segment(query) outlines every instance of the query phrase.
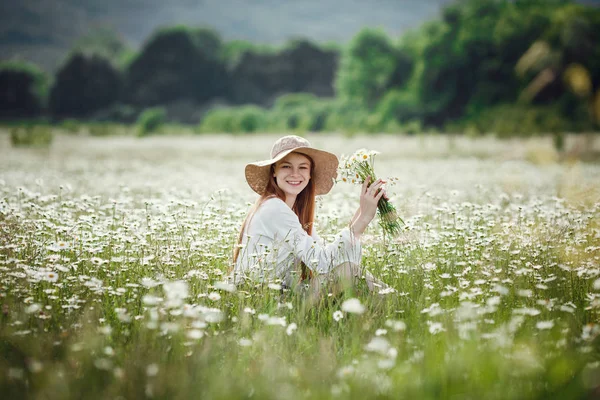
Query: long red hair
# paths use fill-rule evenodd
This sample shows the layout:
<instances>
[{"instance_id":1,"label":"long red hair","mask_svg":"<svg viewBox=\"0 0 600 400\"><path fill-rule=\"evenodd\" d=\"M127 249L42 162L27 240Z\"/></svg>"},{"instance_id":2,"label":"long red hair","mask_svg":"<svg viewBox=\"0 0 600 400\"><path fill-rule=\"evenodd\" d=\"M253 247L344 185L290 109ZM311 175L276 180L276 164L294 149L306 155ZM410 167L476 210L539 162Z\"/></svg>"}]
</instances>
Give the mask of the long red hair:
<instances>
[{"instance_id":1,"label":"long red hair","mask_svg":"<svg viewBox=\"0 0 600 400\"><path fill-rule=\"evenodd\" d=\"M308 235L311 235L314 222L315 200L315 188L312 177L314 166L314 161L307 155L301 154L309 159L311 164L310 173L311 178L305 188L297 196L292 210L297 215L301 225ZM266 188L247 215L241 227L237 244L234 248L233 257L233 263L235 264L239 256L240 248L245 230L257 209L268 199L275 197L285 201L285 193L278 186L274 177L275 165L272 163L269 174L270 178ZM304 280L312 277L312 271L306 267L305 263L301 263L301 279Z\"/></svg>"}]
</instances>

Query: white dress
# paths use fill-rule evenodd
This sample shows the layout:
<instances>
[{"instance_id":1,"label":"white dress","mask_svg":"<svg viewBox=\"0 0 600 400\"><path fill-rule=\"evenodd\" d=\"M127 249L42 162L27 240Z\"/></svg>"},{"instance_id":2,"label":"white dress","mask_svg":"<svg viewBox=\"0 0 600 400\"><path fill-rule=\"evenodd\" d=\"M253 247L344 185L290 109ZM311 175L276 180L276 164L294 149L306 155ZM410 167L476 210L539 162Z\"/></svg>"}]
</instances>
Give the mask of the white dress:
<instances>
[{"instance_id":1,"label":"white dress","mask_svg":"<svg viewBox=\"0 0 600 400\"><path fill-rule=\"evenodd\" d=\"M298 281L299 262L302 262L316 274L326 274L339 265L350 262L360 266L361 254L361 245L360 240L354 237L349 229L345 228L337 234L334 241L328 244L323 243L316 233L308 235L301 225L297 216L284 201L278 198L272 198L267 200L256 210L244 232L239 253L233 273L234 282L238 283L247 279L264 282L279 280L288 286Z\"/></svg>"}]
</instances>

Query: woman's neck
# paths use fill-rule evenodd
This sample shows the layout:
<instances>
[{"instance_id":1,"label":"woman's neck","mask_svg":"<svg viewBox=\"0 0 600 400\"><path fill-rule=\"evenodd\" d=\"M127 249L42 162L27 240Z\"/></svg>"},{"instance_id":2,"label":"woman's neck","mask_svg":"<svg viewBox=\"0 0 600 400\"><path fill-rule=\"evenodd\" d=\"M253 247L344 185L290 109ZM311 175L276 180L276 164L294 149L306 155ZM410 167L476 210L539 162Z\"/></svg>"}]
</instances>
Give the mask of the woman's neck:
<instances>
[{"instance_id":1,"label":"woman's neck","mask_svg":"<svg viewBox=\"0 0 600 400\"><path fill-rule=\"evenodd\" d=\"M293 209L294 204L296 200L296 196L286 196L285 203L291 208L289 209Z\"/></svg>"}]
</instances>

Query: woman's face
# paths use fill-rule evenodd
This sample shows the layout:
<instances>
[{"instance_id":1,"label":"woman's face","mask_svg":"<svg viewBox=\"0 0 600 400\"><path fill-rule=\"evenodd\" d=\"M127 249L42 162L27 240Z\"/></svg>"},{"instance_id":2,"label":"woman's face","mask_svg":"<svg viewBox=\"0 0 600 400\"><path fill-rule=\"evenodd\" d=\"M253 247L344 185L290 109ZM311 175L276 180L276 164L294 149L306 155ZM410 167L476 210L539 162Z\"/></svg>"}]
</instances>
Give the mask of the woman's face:
<instances>
[{"instance_id":1,"label":"woman's face","mask_svg":"<svg viewBox=\"0 0 600 400\"><path fill-rule=\"evenodd\" d=\"M286 199L290 198L294 198L308 185L311 174L311 162L309 158L299 153L291 153L275 164L274 176L278 187L285 193Z\"/></svg>"}]
</instances>

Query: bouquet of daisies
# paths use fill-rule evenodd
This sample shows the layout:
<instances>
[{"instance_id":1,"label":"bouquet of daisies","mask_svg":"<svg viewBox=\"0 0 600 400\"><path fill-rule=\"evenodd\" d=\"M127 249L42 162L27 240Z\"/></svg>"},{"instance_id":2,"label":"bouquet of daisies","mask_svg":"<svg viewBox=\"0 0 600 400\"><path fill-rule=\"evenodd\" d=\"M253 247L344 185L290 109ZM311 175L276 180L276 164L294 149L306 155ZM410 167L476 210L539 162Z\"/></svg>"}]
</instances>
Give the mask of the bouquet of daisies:
<instances>
[{"instance_id":1,"label":"bouquet of daisies","mask_svg":"<svg viewBox=\"0 0 600 400\"><path fill-rule=\"evenodd\" d=\"M350 156L342 156L340 162L339 175L342 181L357 184L363 184L367 177L371 177L370 181L374 183L377 179L374 170L374 158L379 152L371 150L360 149ZM383 196L378 203L378 208L379 222L384 232L392 236L396 236L401 232L404 222L399 216L394 206Z\"/></svg>"}]
</instances>

